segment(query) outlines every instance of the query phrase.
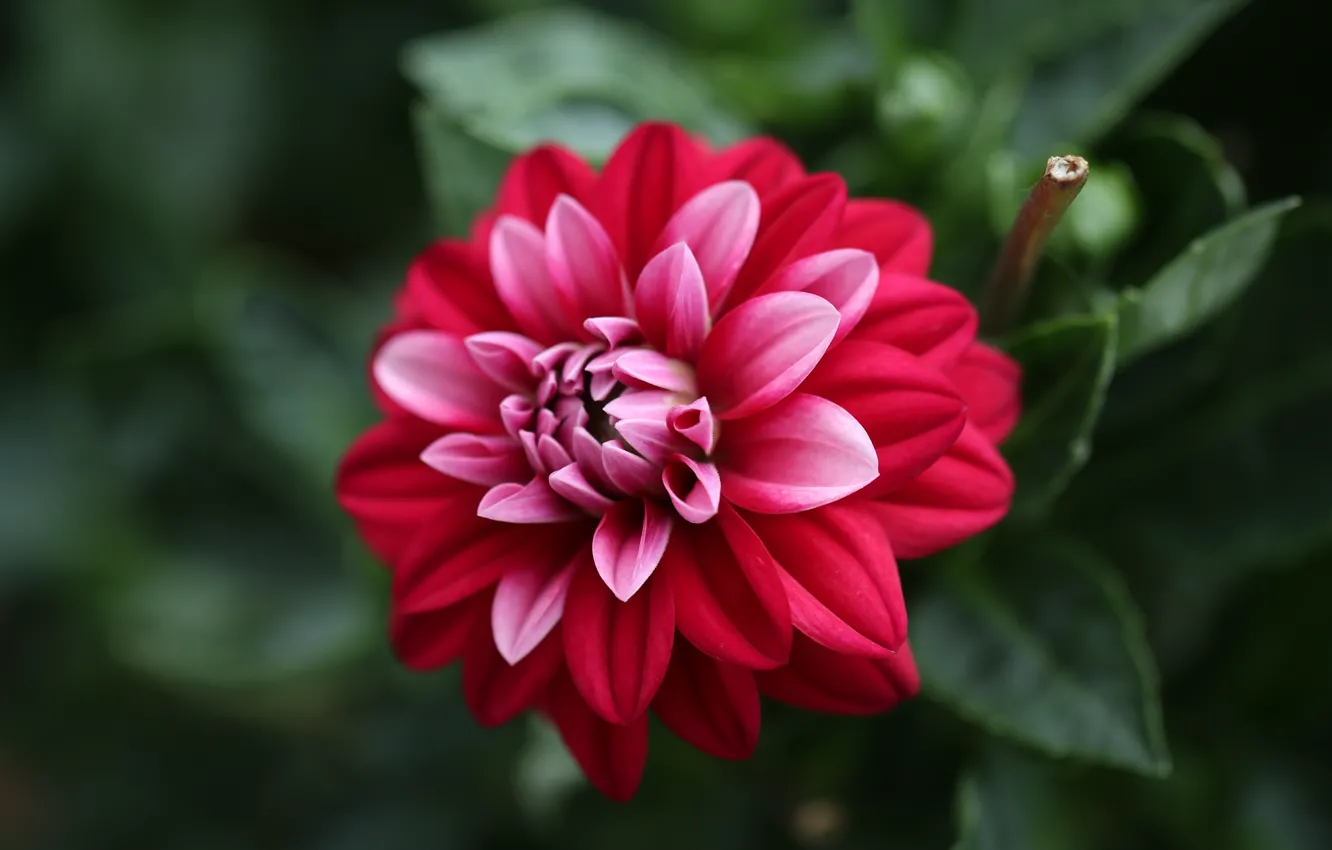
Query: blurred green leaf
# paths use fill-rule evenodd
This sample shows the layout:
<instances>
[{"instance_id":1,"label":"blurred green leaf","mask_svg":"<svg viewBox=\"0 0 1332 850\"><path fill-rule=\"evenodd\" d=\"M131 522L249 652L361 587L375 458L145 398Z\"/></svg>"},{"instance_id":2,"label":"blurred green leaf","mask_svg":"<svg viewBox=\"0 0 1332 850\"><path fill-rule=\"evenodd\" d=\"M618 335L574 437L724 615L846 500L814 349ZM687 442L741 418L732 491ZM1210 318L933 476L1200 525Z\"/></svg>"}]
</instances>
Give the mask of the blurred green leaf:
<instances>
[{"instance_id":1,"label":"blurred green leaf","mask_svg":"<svg viewBox=\"0 0 1332 850\"><path fill-rule=\"evenodd\" d=\"M1015 126L1011 145L1021 157L1035 159L1062 152L1054 149L1059 146L1088 144L1096 140L1181 61L1213 29L1244 5L1247 0L1176 0L1170 3L1144 3L1138 7L1141 14L1132 18L1131 22L1034 69ZM1127 7L1125 2L1106 4L1059 5L1043 19L1057 29L1072 10ZM977 1L973 6L1001 13L1008 4ZM978 27L976 33L1002 44L1002 39ZM1027 0L1045 7L1055 6L1054 0Z\"/></svg>"},{"instance_id":2,"label":"blurred green leaf","mask_svg":"<svg viewBox=\"0 0 1332 850\"><path fill-rule=\"evenodd\" d=\"M1280 200L1257 208L1193 242L1188 249L1159 272L1140 289L1127 291L1121 299L1119 359L1122 363L1189 333L1213 317L1235 300L1262 268L1277 235L1282 218L1299 205L1299 199Z\"/></svg>"},{"instance_id":3,"label":"blurred green leaf","mask_svg":"<svg viewBox=\"0 0 1332 850\"><path fill-rule=\"evenodd\" d=\"M991 746L986 748L977 767L962 777L957 790L957 817L959 837L952 850L1062 850L1085 846L1086 836L1071 828L1067 811L1052 781L1050 768L1002 747Z\"/></svg>"},{"instance_id":4,"label":"blurred green leaf","mask_svg":"<svg viewBox=\"0 0 1332 850\"><path fill-rule=\"evenodd\" d=\"M593 160L603 160L625 132L640 121L653 118L671 120L722 143L743 136L744 129L708 101L705 81L667 45L634 26L573 9L552 9L514 16L470 30L422 39L408 45L403 54L403 70L429 101L471 135L505 152L515 153L546 139L567 144Z\"/></svg>"},{"instance_id":5,"label":"blurred green leaf","mask_svg":"<svg viewBox=\"0 0 1332 850\"><path fill-rule=\"evenodd\" d=\"M1038 511L1058 495L1091 455L1091 437L1110 381L1114 373L1117 319L1113 312L1098 315L1065 317L1039 324L1020 333L1005 347L1023 366L1024 413L1015 432L1003 448L1017 479L1014 513Z\"/></svg>"},{"instance_id":6,"label":"blurred green leaf","mask_svg":"<svg viewBox=\"0 0 1332 850\"><path fill-rule=\"evenodd\" d=\"M419 102L414 105L413 116L427 193L431 202L434 220L443 235L465 237L477 215L492 203L511 155L487 142L470 136L440 108L427 102Z\"/></svg>"},{"instance_id":7,"label":"blurred green leaf","mask_svg":"<svg viewBox=\"0 0 1332 850\"><path fill-rule=\"evenodd\" d=\"M1171 769L1158 703L1157 675L1137 611L1112 569L1095 553L1074 542L1043 535L993 549L981 561L959 558L944 567L940 580L928 593L917 595L912 611L912 642L925 691L991 732L1021 741L1054 756L1073 756L1160 777Z\"/></svg>"},{"instance_id":8,"label":"blurred green leaf","mask_svg":"<svg viewBox=\"0 0 1332 850\"><path fill-rule=\"evenodd\" d=\"M955 18L949 48L978 79L1029 62L1038 62L1073 52L1095 38L1173 4L1170 0L1111 0L1106 2L1071 4L1057 0L962 0Z\"/></svg>"}]
</instances>

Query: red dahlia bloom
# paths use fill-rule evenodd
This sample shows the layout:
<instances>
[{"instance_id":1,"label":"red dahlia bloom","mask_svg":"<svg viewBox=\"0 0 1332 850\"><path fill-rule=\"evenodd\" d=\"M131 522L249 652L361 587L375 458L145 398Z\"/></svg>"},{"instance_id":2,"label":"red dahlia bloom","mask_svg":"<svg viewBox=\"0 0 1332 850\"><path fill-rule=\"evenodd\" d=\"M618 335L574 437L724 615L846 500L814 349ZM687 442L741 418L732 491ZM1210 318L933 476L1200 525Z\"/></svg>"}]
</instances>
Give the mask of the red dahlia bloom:
<instances>
[{"instance_id":1,"label":"red dahlia bloom","mask_svg":"<svg viewBox=\"0 0 1332 850\"><path fill-rule=\"evenodd\" d=\"M470 240L435 242L413 264L371 364L372 381L386 418L355 442L338 473L337 494L370 546L393 570L391 642L405 665L428 670L462 658L464 697L480 724L501 724L530 706L547 714L592 782L613 799L631 797L645 768L649 708L678 736L718 758L744 758L756 746L761 694L810 710L858 714L882 711L918 690L895 559L925 556L986 529L1007 512L1013 479L996 449L1018 418L1017 365L975 339L976 313L957 292L924 279L933 240L922 216L900 203L849 199L835 174L807 174L787 148L760 138L715 153L671 125L648 124L628 135L599 174L569 152L547 145L516 159Z\"/></svg>"}]
</instances>

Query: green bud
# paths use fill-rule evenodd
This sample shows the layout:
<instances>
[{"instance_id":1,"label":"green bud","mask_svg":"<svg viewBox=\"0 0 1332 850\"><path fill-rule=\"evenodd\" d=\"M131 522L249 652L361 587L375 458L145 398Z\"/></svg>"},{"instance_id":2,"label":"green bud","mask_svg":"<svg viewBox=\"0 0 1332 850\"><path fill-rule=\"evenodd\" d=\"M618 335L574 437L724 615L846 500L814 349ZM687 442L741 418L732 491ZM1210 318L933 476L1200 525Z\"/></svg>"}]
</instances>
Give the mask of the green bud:
<instances>
[{"instance_id":1,"label":"green bud","mask_svg":"<svg viewBox=\"0 0 1332 850\"><path fill-rule=\"evenodd\" d=\"M1079 251L1095 259L1107 259L1123 246L1134 231L1140 216L1140 204L1137 190L1130 173L1122 164L1093 163L1088 180L1075 203L1070 207L1061 226L1066 230L1068 238Z\"/></svg>"}]
</instances>

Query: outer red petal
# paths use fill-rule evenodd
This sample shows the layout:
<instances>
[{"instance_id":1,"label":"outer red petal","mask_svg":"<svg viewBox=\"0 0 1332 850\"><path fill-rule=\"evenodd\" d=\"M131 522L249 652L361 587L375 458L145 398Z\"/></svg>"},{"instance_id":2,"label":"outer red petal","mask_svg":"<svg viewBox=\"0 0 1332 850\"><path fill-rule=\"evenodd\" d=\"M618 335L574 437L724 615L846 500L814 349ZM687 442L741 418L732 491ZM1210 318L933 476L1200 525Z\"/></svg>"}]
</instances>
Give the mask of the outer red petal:
<instances>
[{"instance_id":1,"label":"outer red petal","mask_svg":"<svg viewBox=\"0 0 1332 850\"><path fill-rule=\"evenodd\" d=\"M498 652L489 629L474 629L470 634L463 661L462 686L464 699L477 722L484 726L498 726L515 717L539 698L562 665L562 644L558 626L534 650L514 665L509 665Z\"/></svg>"},{"instance_id":2,"label":"outer red petal","mask_svg":"<svg viewBox=\"0 0 1332 850\"><path fill-rule=\"evenodd\" d=\"M616 248L629 280L636 280L665 224L676 210L702 187L703 152L695 141L677 126L665 123L644 123L629 133L612 154L604 167L590 209L602 223Z\"/></svg>"},{"instance_id":3,"label":"outer red petal","mask_svg":"<svg viewBox=\"0 0 1332 850\"><path fill-rule=\"evenodd\" d=\"M414 670L425 671L449 665L463 653L474 631L489 631L489 615L493 594L486 592L474 595L449 607L416 614L406 614L394 609L390 622L390 640L396 656L402 664Z\"/></svg>"},{"instance_id":4,"label":"outer red petal","mask_svg":"<svg viewBox=\"0 0 1332 850\"><path fill-rule=\"evenodd\" d=\"M879 476L855 497L873 498L898 489L939 459L956 440L965 423L964 403L948 379L913 356L891 346L859 339L849 339L828 352L800 390L822 396L844 408L864 427L875 447L879 466Z\"/></svg>"},{"instance_id":5,"label":"outer red petal","mask_svg":"<svg viewBox=\"0 0 1332 850\"><path fill-rule=\"evenodd\" d=\"M940 369L948 369L974 340L978 322L975 308L956 290L921 278L897 274L882 275L869 309L852 332L851 338L877 341L897 347L917 356L930 365Z\"/></svg>"},{"instance_id":6,"label":"outer red petal","mask_svg":"<svg viewBox=\"0 0 1332 850\"><path fill-rule=\"evenodd\" d=\"M606 721L624 725L643 715L660 685L670 662L675 630L675 613L670 584L659 575L652 578L625 603L615 598L590 562L581 566L572 583L563 613L564 647L570 675L588 705Z\"/></svg>"},{"instance_id":7,"label":"outer red petal","mask_svg":"<svg viewBox=\"0 0 1332 850\"><path fill-rule=\"evenodd\" d=\"M751 295L775 272L786 264L827 248L830 237L839 224L846 201L846 186L841 176L823 173L809 176L778 191L763 200L759 229L753 247L725 304L733 307Z\"/></svg>"},{"instance_id":8,"label":"outer red petal","mask_svg":"<svg viewBox=\"0 0 1332 850\"><path fill-rule=\"evenodd\" d=\"M782 568L795 627L815 641L839 653L883 657L900 648L907 635L907 617L898 572L889 543L871 512L860 503L834 505L788 516L744 515Z\"/></svg>"},{"instance_id":9,"label":"outer red petal","mask_svg":"<svg viewBox=\"0 0 1332 850\"><path fill-rule=\"evenodd\" d=\"M797 156L785 145L772 138L761 137L741 141L721 151L706 165L707 185L728 180L742 180L749 183L763 200L806 177L805 171Z\"/></svg>"},{"instance_id":10,"label":"outer red petal","mask_svg":"<svg viewBox=\"0 0 1332 850\"><path fill-rule=\"evenodd\" d=\"M921 213L908 205L894 201L871 199L854 199L847 202L841 224L832 238L832 248L858 248L872 252L878 260L882 274L899 273L918 276L926 275L930 264L933 244L931 226Z\"/></svg>"},{"instance_id":11,"label":"outer red petal","mask_svg":"<svg viewBox=\"0 0 1332 850\"><path fill-rule=\"evenodd\" d=\"M1008 512L1014 485L1011 472L993 444L976 426L968 424L955 444L942 458L910 484L879 500L865 502L885 529L899 558L920 558L955 545L994 525Z\"/></svg>"},{"instance_id":12,"label":"outer red petal","mask_svg":"<svg viewBox=\"0 0 1332 850\"><path fill-rule=\"evenodd\" d=\"M613 801L624 802L632 798L636 792L646 764L648 741L648 719L645 713L626 726L608 723L590 709L567 674L558 675L549 688L543 702L544 711L556 726L566 746L594 786Z\"/></svg>"},{"instance_id":13,"label":"outer red petal","mask_svg":"<svg viewBox=\"0 0 1332 850\"><path fill-rule=\"evenodd\" d=\"M993 443L1000 444L1008 437L1019 418L1021 410L1021 366L1010 357L985 343L975 342L949 372L949 376L968 404L968 417Z\"/></svg>"},{"instance_id":14,"label":"outer red petal","mask_svg":"<svg viewBox=\"0 0 1332 850\"><path fill-rule=\"evenodd\" d=\"M676 529L659 569L669 576L674 592L677 628L696 647L713 658L753 669L769 668L785 663L792 635L790 609L776 565L759 538L729 503L723 501L717 517L705 524Z\"/></svg>"},{"instance_id":15,"label":"outer red petal","mask_svg":"<svg viewBox=\"0 0 1332 850\"><path fill-rule=\"evenodd\" d=\"M381 559L391 565L398 565L422 524L446 506L471 504L472 512L483 491L427 467L419 458L421 451L443 432L439 427L415 419L401 418L379 423L365 432L355 441L341 461L335 476L334 487L338 501L352 517L369 548Z\"/></svg>"},{"instance_id":16,"label":"outer red petal","mask_svg":"<svg viewBox=\"0 0 1332 850\"><path fill-rule=\"evenodd\" d=\"M593 193L597 178L595 172L573 152L555 144L544 144L513 160L500 185L497 202L493 211L495 215L513 215L528 221L540 228L544 228L547 215L557 196L565 193L586 206Z\"/></svg>"},{"instance_id":17,"label":"outer red petal","mask_svg":"<svg viewBox=\"0 0 1332 850\"><path fill-rule=\"evenodd\" d=\"M653 704L655 713L671 731L691 745L712 756L725 759L744 759L751 755L757 743L760 729L760 699L753 673L746 669L714 660L696 650L687 641L679 640L669 671Z\"/></svg>"},{"instance_id":18,"label":"outer red petal","mask_svg":"<svg viewBox=\"0 0 1332 850\"><path fill-rule=\"evenodd\" d=\"M440 240L432 244L417 256L408 270L406 284L397 301L398 308L404 315L420 319L424 326L434 327L461 336L492 330L516 330L516 325L496 293L490 274L486 250L468 243L454 240Z\"/></svg>"},{"instance_id":19,"label":"outer red petal","mask_svg":"<svg viewBox=\"0 0 1332 850\"><path fill-rule=\"evenodd\" d=\"M776 670L758 672L755 677L762 694L796 707L817 712L858 715L876 714L888 710L902 700L913 697L919 691L919 677L909 645L904 643L895 656L879 659L841 655L798 635L793 643L790 664Z\"/></svg>"}]
</instances>

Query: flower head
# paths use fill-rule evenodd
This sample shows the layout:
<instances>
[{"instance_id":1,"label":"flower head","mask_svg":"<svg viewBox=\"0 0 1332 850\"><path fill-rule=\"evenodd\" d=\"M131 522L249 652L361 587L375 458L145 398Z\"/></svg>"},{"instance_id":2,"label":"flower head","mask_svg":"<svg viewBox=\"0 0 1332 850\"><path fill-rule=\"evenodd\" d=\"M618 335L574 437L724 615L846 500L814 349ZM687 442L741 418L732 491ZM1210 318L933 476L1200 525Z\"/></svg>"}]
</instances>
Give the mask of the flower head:
<instances>
[{"instance_id":1,"label":"flower head","mask_svg":"<svg viewBox=\"0 0 1332 850\"><path fill-rule=\"evenodd\" d=\"M646 124L629 134L599 174L559 147L543 146L517 159L469 241L438 241L416 259L372 360L371 380L386 417L351 447L338 474L337 493L370 547L393 571L391 641L404 664L423 671L462 659L464 698L481 724L501 724L531 706L548 715L591 780L611 798L631 797L645 766L649 710L691 745L722 758L745 758L758 740L761 693L803 708L840 713L882 712L917 689L896 562L950 546L998 522L1009 506L1012 478L995 447L1018 417L1017 366L975 339L976 312L957 292L926 280L932 236L920 214L892 201L850 200L835 174L807 174L789 150L760 138L715 153L670 124Z\"/></svg>"}]
</instances>

